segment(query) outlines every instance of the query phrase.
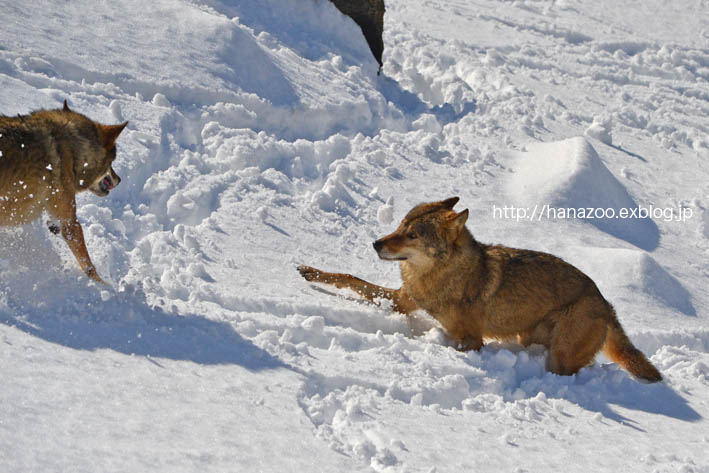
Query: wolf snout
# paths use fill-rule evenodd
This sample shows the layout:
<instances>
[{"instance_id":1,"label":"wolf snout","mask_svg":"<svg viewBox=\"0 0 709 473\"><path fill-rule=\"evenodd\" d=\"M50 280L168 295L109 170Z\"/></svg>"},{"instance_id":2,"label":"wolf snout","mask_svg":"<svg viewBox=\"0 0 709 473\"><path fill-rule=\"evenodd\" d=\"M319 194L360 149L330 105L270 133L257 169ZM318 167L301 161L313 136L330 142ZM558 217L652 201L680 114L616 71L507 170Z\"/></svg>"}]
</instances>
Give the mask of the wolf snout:
<instances>
[{"instance_id":1,"label":"wolf snout","mask_svg":"<svg viewBox=\"0 0 709 473\"><path fill-rule=\"evenodd\" d=\"M120 177L111 169L109 172L102 176L93 184L89 188L92 192L98 196L103 197L107 196L121 181Z\"/></svg>"},{"instance_id":2,"label":"wolf snout","mask_svg":"<svg viewBox=\"0 0 709 473\"><path fill-rule=\"evenodd\" d=\"M383 245L384 244L380 241L382 240L375 240L377 241L373 242L373 248L378 252L382 249Z\"/></svg>"},{"instance_id":3,"label":"wolf snout","mask_svg":"<svg viewBox=\"0 0 709 473\"><path fill-rule=\"evenodd\" d=\"M115 187L116 183L115 182L111 177L110 175L107 175L100 181L99 186L100 190L106 194Z\"/></svg>"},{"instance_id":4,"label":"wolf snout","mask_svg":"<svg viewBox=\"0 0 709 473\"><path fill-rule=\"evenodd\" d=\"M105 175L101 183L102 190L109 191L116 187L121 181L120 177L111 169L110 172Z\"/></svg>"},{"instance_id":5,"label":"wolf snout","mask_svg":"<svg viewBox=\"0 0 709 473\"><path fill-rule=\"evenodd\" d=\"M121 181L121 179L118 175L113 169L111 166L107 177L111 180L112 187L116 187Z\"/></svg>"}]
</instances>

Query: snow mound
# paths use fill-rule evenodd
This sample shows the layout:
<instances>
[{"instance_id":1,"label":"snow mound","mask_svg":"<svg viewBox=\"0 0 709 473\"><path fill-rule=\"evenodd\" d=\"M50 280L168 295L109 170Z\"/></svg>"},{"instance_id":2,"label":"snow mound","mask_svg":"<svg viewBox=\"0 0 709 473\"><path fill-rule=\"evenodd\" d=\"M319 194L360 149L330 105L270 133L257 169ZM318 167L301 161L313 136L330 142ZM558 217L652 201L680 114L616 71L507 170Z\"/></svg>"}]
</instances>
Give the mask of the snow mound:
<instances>
[{"instance_id":1,"label":"snow mound","mask_svg":"<svg viewBox=\"0 0 709 473\"><path fill-rule=\"evenodd\" d=\"M642 9L627 2L515 1L473 2L388 1L385 56L381 76L359 27L327 0L119 0L99 9L89 0L4 3L0 53L0 113L8 116L63 104L104 123L130 122L119 140L115 169L124 181L105 199L81 193L77 210L91 258L110 288L88 281L64 241L49 232L44 218L21 228L0 228L0 455L3 473L34 471L384 471L559 471L705 471L706 466L709 370L708 296L709 213L706 209L707 91L709 57L696 0L650 1ZM580 222L517 222L486 217L469 223L482 240L554 252L589 273L615 308L634 345L649 357L667 381L647 386L602 357L572 377L549 373L545 348L491 342L475 353L455 351L434 319L421 311L414 318L392 313L390 304L364 304L350 292L310 286L294 270L301 263L356 276L391 288L401 285L398 264L379 262L370 242L389 232L412 205L456 195L474 212L510 203L502 188L518 203L623 208L647 202L694 210L693 219L674 223L654 216L664 240L651 220L586 220L608 234ZM512 155L532 138L545 142Z\"/></svg>"},{"instance_id":2,"label":"snow mound","mask_svg":"<svg viewBox=\"0 0 709 473\"><path fill-rule=\"evenodd\" d=\"M18 37L17 50L33 51L31 57L0 47L0 63L9 77L33 82L39 87L62 90L67 82L81 83L95 90L108 90L114 98L120 92L140 99L153 97L153 105L166 108L171 105L209 108L209 115L227 117L241 126L301 137L327 137L335 130L375 130L395 112L372 87L376 80L377 65L358 27L328 2L308 2L271 0L254 5L232 5L240 2L181 2L159 1L146 5L135 0L125 0L120 8L127 11L141 11L141 15L108 15L104 23L87 23L83 4L69 4L51 31L28 36L22 32L34 29L35 18L25 5L18 5L15 21L9 22L3 30L7 38ZM14 112L19 102L0 99L4 114ZM57 106L49 100L41 106ZM70 41L74 48L61 46ZM66 95L56 98L60 103ZM27 113L26 107L17 112Z\"/></svg>"},{"instance_id":3,"label":"snow mound","mask_svg":"<svg viewBox=\"0 0 709 473\"><path fill-rule=\"evenodd\" d=\"M540 218L565 218L558 210L562 209L567 217L570 213L566 209L574 209L577 216L584 212L586 221L601 230L646 250L651 250L657 247L659 240L659 230L651 218L620 218L625 208L629 213L639 208L626 189L605 165L589 142L584 137L577 137L561 141L526 145L526 152L519 153L514 168L514 172L506 184L507 193L518 207L528 207L530 216L535 212Z\"/></svg>"},{"instance_id":4,"label":"snow mound","mask_svg":"<svg viewBox=\"0 0 709 473\"><path fill-rule=\"evenodd\" d=\"M691 296L679 281L655 261L653 257L642 251L627 249L611 248L574 247L570 250L571 258L578 267L596 281L603 294L613 301L614 296L620 297L621 293L628 290L635 292L639 291L659 301L668 307L679 311L687 315L696 316L696 311L691 301Z\"/></svg>"}]
</instances>

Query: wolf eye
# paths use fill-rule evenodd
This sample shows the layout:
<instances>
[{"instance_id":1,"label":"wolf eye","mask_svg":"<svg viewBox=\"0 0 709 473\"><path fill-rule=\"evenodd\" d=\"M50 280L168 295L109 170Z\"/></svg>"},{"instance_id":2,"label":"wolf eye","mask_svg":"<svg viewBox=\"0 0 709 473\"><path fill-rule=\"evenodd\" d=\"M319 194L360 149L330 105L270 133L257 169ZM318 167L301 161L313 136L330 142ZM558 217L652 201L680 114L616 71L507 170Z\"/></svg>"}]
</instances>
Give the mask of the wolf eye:
<instances>
[{"instance_id":1,"label":"wolf eye","mask_svg":"<svg viewBox=\"0 0 709 473\"><path fill-rule=\"evenodd\" d=\"M406 236L409 239L416 239L417 237L416 233L415 233L412 231L407 233Z\"/></svg>"}]
</instances>

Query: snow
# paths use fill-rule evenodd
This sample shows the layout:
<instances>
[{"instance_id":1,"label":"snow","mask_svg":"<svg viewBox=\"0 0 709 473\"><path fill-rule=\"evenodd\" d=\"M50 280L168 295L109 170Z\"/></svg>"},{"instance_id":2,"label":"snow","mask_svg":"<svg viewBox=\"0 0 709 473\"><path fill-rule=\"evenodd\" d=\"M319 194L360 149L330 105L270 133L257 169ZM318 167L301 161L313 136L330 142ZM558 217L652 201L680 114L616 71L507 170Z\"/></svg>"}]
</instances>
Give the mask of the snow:
<instances>
[{"instance_id":1,"label":"snow","mask_svg":"<svg viewBox=\"0 0 709 473\"><path fill-rule=\"evenodd\" d=\"M123 181L107 198L80 195L78 211L92 259L110 289L87 281L63 241L49 232L43 219L25 227L0 229L0 458L3 471L381 471L385 472L504 471L709 471L709 326L709 185L707 6L703 0L626 2L565 0L470 3L461 1L387 0L382 75L357 26L326 1L117 0L102 10L87 0L7 3L0 33L0 113L8 115L61 106L65 98L72 108L104 123L130 122L119 139L115 168ZM350 294L307 284L294 269L300 262L396 288L400 283L397 265L377 260L370 243L393 230L413 204L457 195L459 209L470 208L468 227L479 240L556 253L591 276L615 308L629 336L663 373L664 383L645 385L602 357L573 377L546 373L544 349L491 341L479 352L461 353L451 348L438 324L423 312L412 319L358 301ZM501 218L493 209L546 207L662 210L644 218Z\"/></svg>"},{"instance_id":2,"label":"snow","mask_svg":"<svg viewBox=\"0 0 709 473\"><path fill-rule=\"evenodd\" d=\"M647 250L657 248L659 237L657 226L649 216L640 215L640 209L627 190L606 167L593 147L582 136L558 142L536 143L526 146L527 151L521 155L513 165L514 174L507 180L508 193L511 201L521 208L530 209L529 218L581 218L609 234ZM638 214L631 218L631 210Z\"/></svg>"}]
</instances>

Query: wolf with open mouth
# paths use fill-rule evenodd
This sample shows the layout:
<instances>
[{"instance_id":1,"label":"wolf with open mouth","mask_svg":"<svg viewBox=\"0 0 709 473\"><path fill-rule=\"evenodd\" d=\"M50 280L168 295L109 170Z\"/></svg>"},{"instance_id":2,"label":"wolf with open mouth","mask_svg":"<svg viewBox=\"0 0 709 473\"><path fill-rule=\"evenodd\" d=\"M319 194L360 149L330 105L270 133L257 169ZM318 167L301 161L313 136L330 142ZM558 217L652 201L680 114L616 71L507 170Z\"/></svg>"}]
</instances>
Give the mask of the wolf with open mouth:
<instances>
[{"instance_id":1,"label":"wolf with open mouth","mask_svg":"<svg viewBox=\"0 0 709 473\"><path fill-rule=\"evenodd\" d=\"M116 125L103 125L69 109L66 100L62 109L40 110L27 115L12 117L0 116L0 225L5 226L21 225L39 218L44 210L59 222L59 226L49 225L53 233L61 233L82 269L91 279L103 283L90 258L85 243L82 228L76 216L76 194L88 190L100 197L106 196L119 184L121 180L112 167L116 154L116 140L128 122Z\"/></svg>"}]
</instances>

